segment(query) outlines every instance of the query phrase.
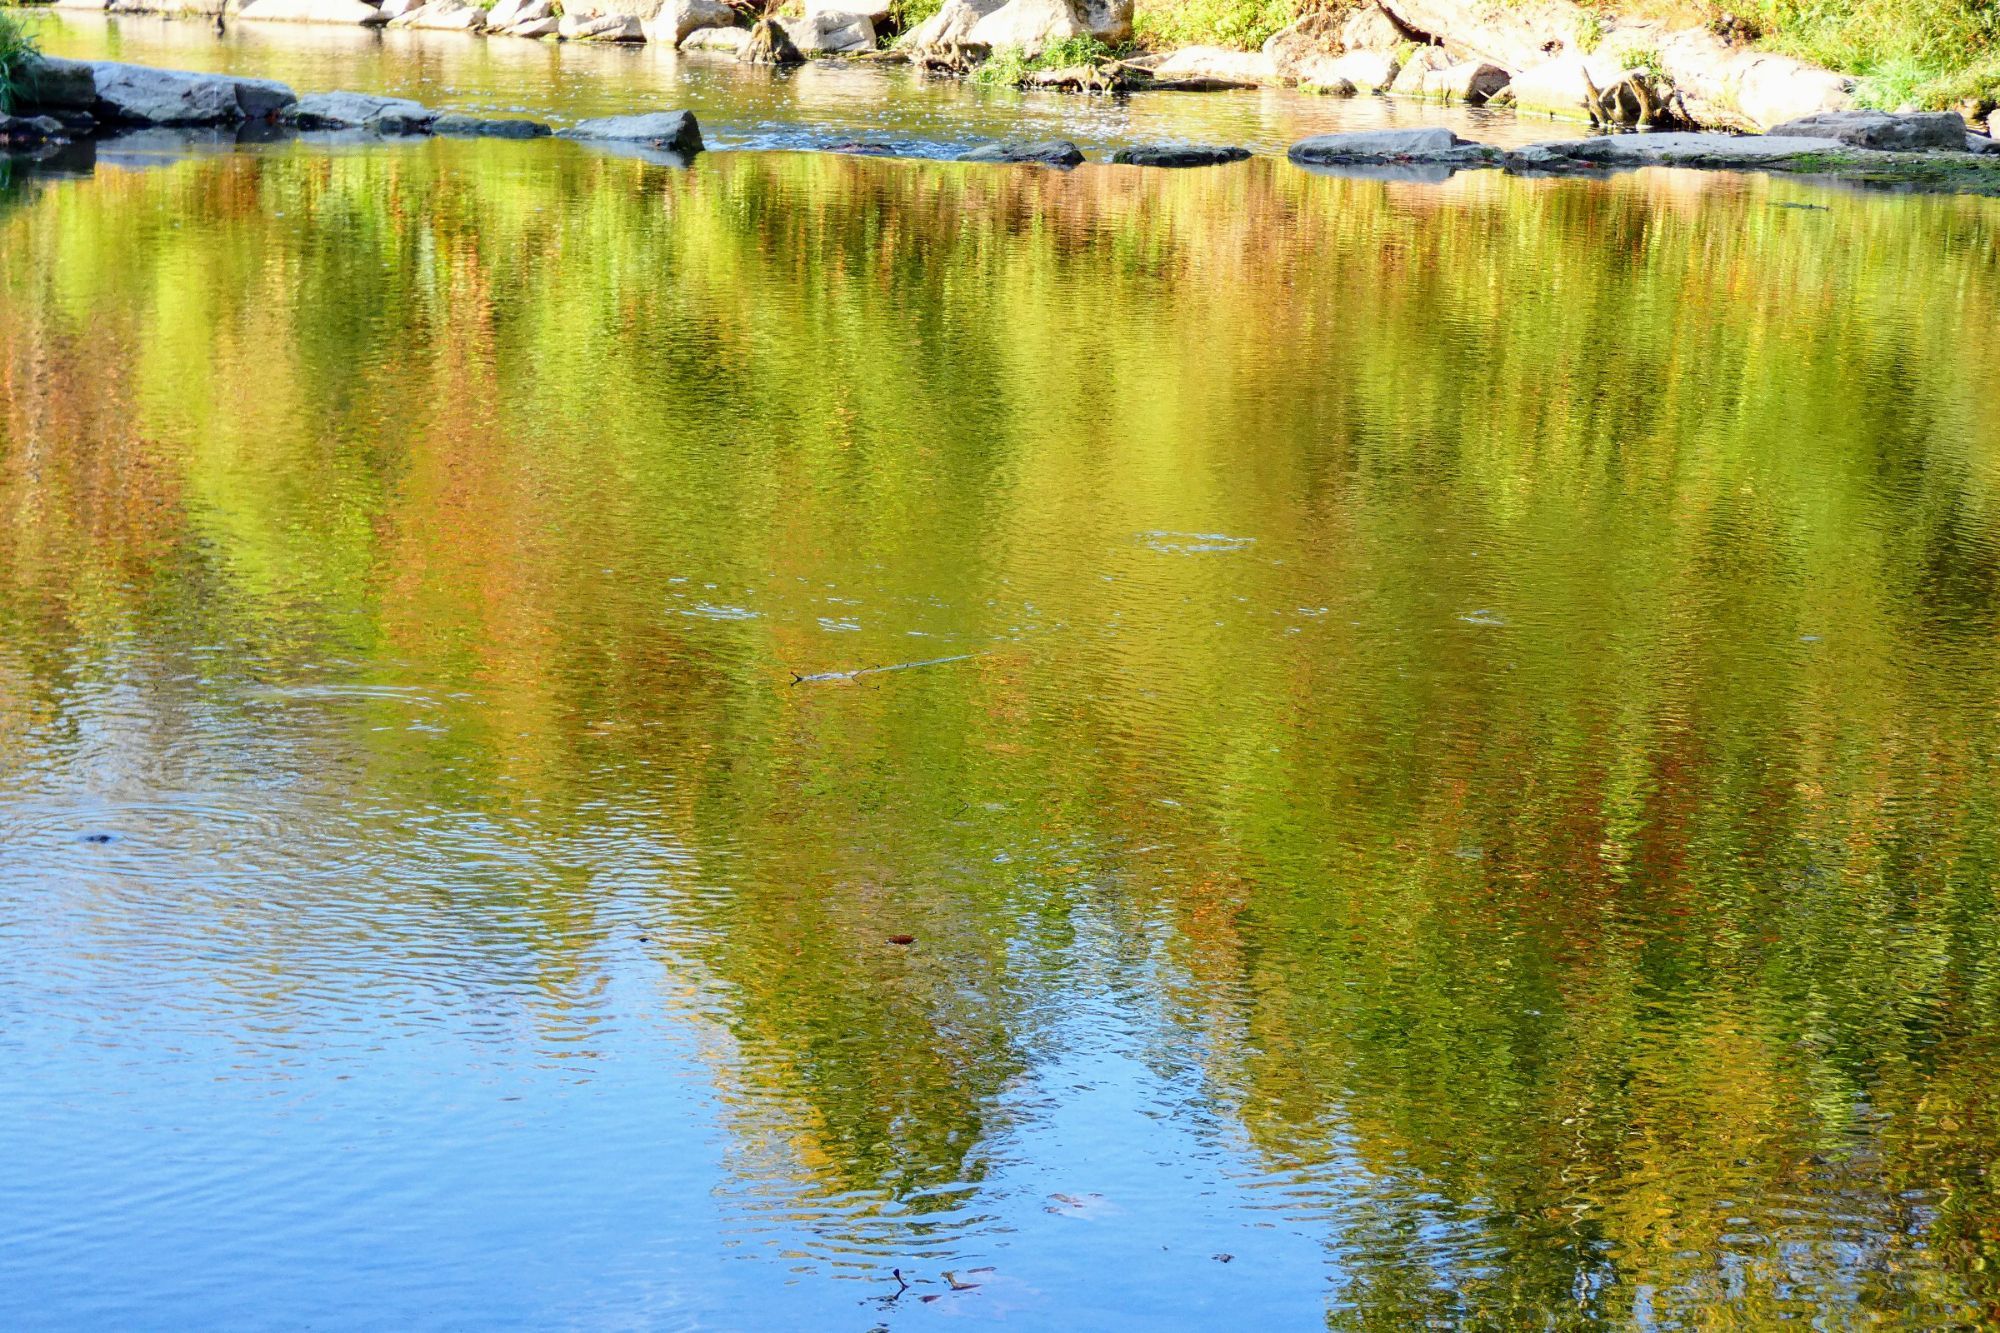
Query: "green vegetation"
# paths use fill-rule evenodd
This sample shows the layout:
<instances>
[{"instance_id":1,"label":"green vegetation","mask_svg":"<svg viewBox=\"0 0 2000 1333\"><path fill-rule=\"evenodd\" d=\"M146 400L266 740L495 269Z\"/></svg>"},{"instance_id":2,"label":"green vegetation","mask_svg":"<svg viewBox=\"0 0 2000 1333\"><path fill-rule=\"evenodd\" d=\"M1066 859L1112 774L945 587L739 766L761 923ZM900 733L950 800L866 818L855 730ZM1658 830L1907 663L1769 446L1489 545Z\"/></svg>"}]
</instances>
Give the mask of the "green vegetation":
<instances>
[{"instance_id":1,"label":"green vegetation","mask_svg":"<svg viewBox=\"0 0 2000 1333\"><path fill-rule=\"evenodd\" d=\"M1769 46L1863 77L1865 100L1891 107L1909 102L1939 107L1968 102L1990 102L2000 95L2000 0L1749 0L1735 7L1752 18Z\"/></svg>"},{"instance_id":2,"label":"green vegetation","mask_svg":"<svg viewBox=\"0 0 2000 1333\"><path fill-rule=\"evenodd\" d=\"M35 40L28 32L24 23L14 14L0 10L0 113L10 112L13 108L17 81L23 64L37 49Z\"/></svg>"},{"instance_id":3,"label":"green vegetation","mask_svg":"<svg viewBox=\"0 0 2000 1333\"><path fill-rule=\"evenodd\" d=\"M1254 50L1272 35L1291 23L1304 11L1329 7L1287 0L1187 0L1159 5L1139 4L1134 11L1134 35L1141 44L1155 49L1192 45L1207 45Z\"/></svg>"},{"instance_id":4,"label":"green vegetation","mask_svg":"<svg viewBox=\"0 0 2000 1333\"><path fill-rule=\"evenodd\" d=\"M1018 48L1005 48L995 51L974 73L974 81L991 86L1016 86L1034 71L1063 69L1081 65L1089 65L1116 54L1111 48L1091 36L1080 36L1049 45L1038 54L1030 56Z\"/></svg>"},{"instance_id":5,"label":"green vegetation","mask_svg":"<svg viewBox=\"0 0 2000 1333\"><path fill-rule=\"evenodd\" d=\"M890 23L884 25L884 46L893 44L894 36L907 32L929 19L942 7L942 0L890 0Z\"/></svg>"}]
</instances>

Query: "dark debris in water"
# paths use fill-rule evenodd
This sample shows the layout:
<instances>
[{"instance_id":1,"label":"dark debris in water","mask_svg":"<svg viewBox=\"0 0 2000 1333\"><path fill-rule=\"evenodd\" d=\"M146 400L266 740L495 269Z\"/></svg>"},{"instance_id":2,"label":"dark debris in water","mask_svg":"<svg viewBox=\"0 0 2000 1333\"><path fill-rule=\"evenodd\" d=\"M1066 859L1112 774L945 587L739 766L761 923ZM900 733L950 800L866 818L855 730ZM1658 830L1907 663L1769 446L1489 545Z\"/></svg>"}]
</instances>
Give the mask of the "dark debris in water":
<instances>
[{"instance_id":1,"label":"dark debris in water","mask_svg":"<svg viewBox=\"0 0 2000 1333\"><path fill-rule=\"evenodd\" d=\"M116 840L116 835L108 832L92 832L82 836L81 841L88 844L99 845L110 844Z\"/></svg>"}]
</instances>

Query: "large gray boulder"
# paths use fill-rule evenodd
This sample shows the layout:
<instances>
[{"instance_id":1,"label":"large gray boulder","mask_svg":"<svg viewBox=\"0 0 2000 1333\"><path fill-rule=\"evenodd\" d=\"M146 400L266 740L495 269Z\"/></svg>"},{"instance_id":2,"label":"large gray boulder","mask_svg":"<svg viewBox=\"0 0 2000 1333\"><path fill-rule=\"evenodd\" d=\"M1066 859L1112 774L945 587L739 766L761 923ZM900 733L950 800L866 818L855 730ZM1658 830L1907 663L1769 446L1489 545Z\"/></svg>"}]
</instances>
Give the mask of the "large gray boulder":
<instances>
[{"instance_id":1,"label":"large gray boulder","mask_svg":"<svg viewBox=\"0 0 2000 1333\"><path fill-rule=\"evenodd\" d=\"M390 21L392 26L429 30L483 32L486 26L486 14L484 10L457 0L429 0L431 1Z\"/></svg>"},{"instance_id":2,"label":"large gray boulder","mask_svg":"<svg viewBox=\"0 0 2000 1333\"><path fill-rule=\"evenodd\" d=\"M361 93L339 91L306 95L284 111L281 119L307 130L322 129L363 128L384 134L421 134L430 130L439 113L410 100Z\"/></svg>"},{"instance_id":3,"label":"large gray boulder","mask_svg":"<svg viewBox=\"0 0 2000 1333\"><path fill-rule=\"evenodd\" d=\"M739 51L738 60L745 63L782 66L802 63L805 58L791 39L784 26L774 18L766 17L758 21L749 31L749 36Z\"/></svg>"},{"instance_id":4,"label":"large gray boulder","mask_svg":"<svg viewBox=\"0 0 2000 1333\"><path fill-rule=\"evenodd\" d=\"M567 11L559 19L558 34L565 41L642 42L646 40L642 20L632 15L620 14L573 14Z\"/></svg>"},{"instance_id":5,"label":"large gray boulder","mask_svg":"<svg viewBox=\"0 0 2000 1333\"><path fill-rule=\"evenodd\" d=\"M897 45L913 50L933 50L967 43L979 23L988 16L1003 7L1005 0L945 0L944 4L930 17L904 34Z\"/></svg>"},{"instance_id":6,"label":"large gray boulder","mask_svg":"<svg viewBox=\"0 0 2000 1333\"><path fill-rule=\"evenodd\" d=\"M105 61L90 62L96 91L95 112L106 120L135 124L176 125L218 124L273 118L298 100L289 88L275 81L160 69Z\"/></svg>"},{"instance_id":7,"label":"large gray boulder","mask_svg":"<svg viewBox=\"0 0 2000 1333\"><path fill-rule=\"evenodd\" d=\"M1033 54L1052 44L1087 35L1112 46L1131 37L1132 0L1010 0L978 21L966 38L967 43L995 49L1016 49Z\"/></svg>"},{"instance_id":8,"label":"large gray boulder","mask_svg":"<svg viewBox=\"0 0 2000 1333\"><path fill-rule=\"evenodd\" d=\"M1085 160L1082 152L1074 143L1064 140L1030 142L1012 141L980 146L959 155L957 161L983 163L1017 163L1072 167L1080 164Z\"/></svg>"},{"instance_id":9,"label":"large gray boulder","mask_svg":"<svg viewBox=\"0 0 2000 1333\"><path fill-rule=\"evenodd\" d=\"M679 47L694 33L705 30L734 28L737 12L722 0L670 0L653 15L641 21L647 40Z\"/></svg>"},{"instance_id":10,"label":"large gray boulder","mask_svg":"<svg viewBox=\"0 0 2000 1333\"><path fill-rule=\"evenodd\" d=\"M677 111L640 114L587 120L560 132L563 138L646 144L670 150L684 157L691 157L703 150L703 140L695 118L690 112Z\"/></svg>"},{"instance_id":11,"label":"large gray boulder","mask_svg":"<svg viewBox=\"0 0 2000 1333\"><path fill-rule=\"evenodd\" d=\"M1506 70L1484 61L1453 62L1440 48L1426 47L1403 66L1390 90L1393 95L1431 101L1482 104L1510 85L1510 75Z\"/></svg>"},{"instance_id":12,"label":"large gray boulder","mask_svg":"<svg viewBox=\"0 0 2000 1333\"><path fill-rule=\"evenodd\" d=\"M1311 62L1332 60L1354 51L1392 51L1410 39L1378 5L1369 4L1343 12L1308 13L1264 42L1263 53L1272 59L1280 78L1287 82L1299 82L1303 68Z\"/></svg>"},{"instance_id":13,"label":"large gray boulder","mask_svg":"<svg viewBox=\"0 0 2000 1333\"><path fill-rule=\"evenodd\" d=\"M1287 154L1293 162L1305 165L1335 165L1391 163L1424 163L1460 166L1496 165L1503 159L1498 150L1462 139L1446 127L1382 130L1321 135L1294 143Z\"/></svg>"},{"instance_id":14,"label":"large gray boulder","mask_svg":"<svg viewBox=\"0 0 2000 1333\"><path fill-rule=\"evenodd\" d=\"M247 20L318 23L353 26L377 26L388 23L390 17L376 7L359 0L252 0L237 11L236 17Z\"/></svg>"},{"instance_id":15,"label":"large gray boulder","mask_svg":"<svg viewBox=\"0 0 2000 1333\"><path fill-rule=\"evenodd\" d=\"M1295 77L1300 84L1326 89L1339 89L1343 84L1352 90L1367 93L1385 92L1393 85L1401 64L1394 52L1375 50L1356 50L1339 56L1308 58L1297 67Z\"/></svg>"},{"instance_id":16,"label":"large gray boulder","mask_svg":"<svg viewBox=\"0 0 2000 1333\"><path fill-rule=\"evenodd\" d=\"M708 51L731 55L740 58L750 39L750 30L730 27L702 29L691 34L680 42L680 49L686 51Z\"/></svg>"},{"instance_id":17,"label":"large gray boulder","mask_svg":"<svg viewBox=\"0 0 2000 1333\"><path fill-rule=\"evenodd\" d=\"M1211 46L1196 46L1175 51L1155 66L1152 72L1156 81L1188 87L1252 87L1277 83L1279 78L1273 57L1261 52L1233 51Z\"/></svg>"},{"instance_id":18,"label":"large gray boulder","mask_svg":"<svg viewBox=\"0 0 2000 1333\"><path fill-rule=\"evenodd\" d=\"M92 65L87 62L43 56L30 56L16 71L16 95L19 106L51 111L90 111L97 99L96 80Z\"/></svg>"},{"instance_id":19,"label":"large gray boulder","mask_svg":"<svg viewBox=\"0 0 2000 1333\"><path fill-rule=\"evenodd\" d=\"M1909 113L1894 114L1870 110L1841 110L1821 113L1792 120L1773 127L1771 135L1832 138L1850 146L1874 149L1907 151L1937 149L1963 152L1968 129L1962 116L1955 112Z\"/></svg>"},{"instance_id":20,"label":"large gray boulder","mask_svg":"<svg viewBox=\"0 0 2000 1333\"><path fill-rule=\"evenodd\" d=\"M872 22L867 15L822 9L810 12L801 17L778 20L795 47L804 55L846 54L874 50L877 36Z\"/></svg>"}]
</instances>

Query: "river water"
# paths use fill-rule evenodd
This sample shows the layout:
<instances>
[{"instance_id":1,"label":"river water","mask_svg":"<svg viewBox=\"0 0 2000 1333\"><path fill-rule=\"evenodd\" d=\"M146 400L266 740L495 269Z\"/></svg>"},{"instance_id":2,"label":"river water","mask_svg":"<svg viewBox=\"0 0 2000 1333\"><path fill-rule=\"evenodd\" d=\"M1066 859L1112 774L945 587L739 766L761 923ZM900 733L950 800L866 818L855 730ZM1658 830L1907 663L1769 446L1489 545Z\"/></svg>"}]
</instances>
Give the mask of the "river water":
<instances>
[{"instance_id":1,"label":"river water","mask_svg":"<svg viewBox=\"0 0 2000 1333\"><path fill-rule=\"evenodd\" d=\"M14 174L0 194L0 1315L6 1327L299 1327L1098 1328L1976 1326L2000 1302L2000 1101L2000 414L2000 204L1678 172L1550 182L1474 172L1440 184L1315 176L1268 157L1205 172L1004 169L791 152L711 152L683 171L562 142L418 142L336 151L295 143L98 162L86 175ZM501 44L461 40L437 63L307 33L261 66L305 86L361 83L523 105L547 68L653 57L529 47L503 93ZM1036 111L1089 134L1278 139L1330 104L1237 96ZM750 142L850 104L735 72L687 85L717 137ZM852 120L941 142L991 133L1004 103L896 84ZM579 74L563 84L570 114L618 101Z\"/></svg>"}]
</instances>

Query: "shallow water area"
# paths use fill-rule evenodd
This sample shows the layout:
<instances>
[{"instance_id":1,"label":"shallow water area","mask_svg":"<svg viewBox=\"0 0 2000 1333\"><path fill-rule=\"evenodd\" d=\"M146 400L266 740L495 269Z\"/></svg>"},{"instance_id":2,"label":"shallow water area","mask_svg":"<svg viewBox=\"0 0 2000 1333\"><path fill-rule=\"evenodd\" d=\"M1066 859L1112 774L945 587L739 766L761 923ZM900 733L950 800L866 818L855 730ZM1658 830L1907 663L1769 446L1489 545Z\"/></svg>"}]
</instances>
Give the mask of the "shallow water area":
<instances>
[{"instance_id":1,"label":"shallow water area","mask_svg":"<svg viewBox=\"0 0 2000 1333\"><path fill-rule=\"evenodd\" d=\"M1325 98L1284 90L1137 93L1114 98L982 87L968 80L921 77L906 67L829 59L786 70L744 65L724 56L645 45L598 45L406 30L360 30L301 24L237 22L218 38L207 21L46 11L34 21L49 54L278 79L302 93L342 89L407 97L440 110L537 117L559 127L586 118L662 109L693 110L713 148L816 149L853 141L891 144L910 156L947 157L990 139L1070 138L1094 158L1131 144L1161 142L1234 144L1279 156L1297 138L1334 131L1445 123L1466 136L1505 146L1579 135L1588 127L1497 111L1429 106L1378 98Z\"/></svg>"},{"instance_id":2,"label":"shallow water area","mask_svg":"<svg viewBox=\"0 0 2000 1333\"><path fill-rule=\"evenodd\" d=\"M801 152L708 152L681 169L571 143L421 140L332 151L312 142L121 150L0 180L0 1315L6 1327L393 1326L923 1329L951 1319L1079 1329L1978 1324L2000 1299L1993 1084L2000 1075L1999 784L2000 422L1991 411L2000 203L1968 197L1859 195L1781 178L1667 172L1567 181L1468 172L1438 184L1310 174L1269 156L1214 170L1014 169ZM387 87L438 105L625 111L644 81L527 103L551 67L652 69L648 55L523 48L539 72L483 73L499 41L403 61L287 34L295 86ZM852 116L939 145L1018 132L1004 105L871 72ZM701 114L717 138L850 133L837 99L742 110L788 86L763 72ZM1173 132L1281 145L1295 130L1265 99L1185 97L1234 121ZM1078 99L1051 116L1139 117Z\"/></svg>"}]
</instances>

